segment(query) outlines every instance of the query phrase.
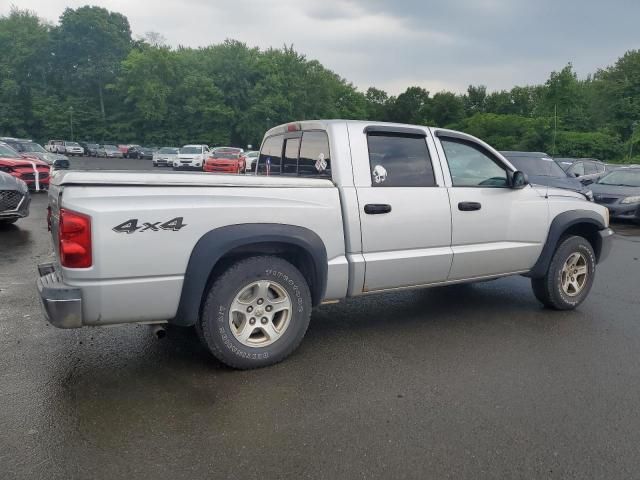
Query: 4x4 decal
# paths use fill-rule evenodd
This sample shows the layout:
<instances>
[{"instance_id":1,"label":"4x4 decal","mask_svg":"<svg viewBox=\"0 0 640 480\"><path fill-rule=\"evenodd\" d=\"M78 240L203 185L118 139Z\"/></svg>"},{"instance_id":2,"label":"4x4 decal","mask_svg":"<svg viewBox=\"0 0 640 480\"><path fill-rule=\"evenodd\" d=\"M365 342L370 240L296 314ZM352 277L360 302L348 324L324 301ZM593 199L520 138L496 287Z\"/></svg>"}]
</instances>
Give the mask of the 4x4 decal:
<instances>
[{"instance_id":1,"label":"4x4 decal","mask_svg":"<svg viewBox=\"0 0 640 480\"><path fill-rule=\"evenodd\" d=\"M162 223L161 221L153 222L143 222L141 226L138 223L138 219L130 219L112 228L112 230L117 233L124 233L131 234L137 232L151 231L156 232L161 230L178 231L187 225L183 223L183 217L177 217Z\"/></svg>"}]
</instances>

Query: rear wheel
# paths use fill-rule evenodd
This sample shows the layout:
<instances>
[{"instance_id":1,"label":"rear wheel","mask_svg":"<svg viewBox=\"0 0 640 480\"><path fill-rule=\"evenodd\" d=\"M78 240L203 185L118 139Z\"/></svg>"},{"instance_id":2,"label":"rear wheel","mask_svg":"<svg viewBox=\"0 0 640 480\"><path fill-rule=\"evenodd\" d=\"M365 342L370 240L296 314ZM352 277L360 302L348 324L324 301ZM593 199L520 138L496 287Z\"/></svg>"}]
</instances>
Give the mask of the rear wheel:
<instances>
[{"instance_id":1,"label":"rear wheel","mask_svg":"<svg viewBox=\"0 0 640 480\"><path fill-rule=\"evenodd\" d=\"M574 309L586 299L593 284L596 265L595 255L590 243L584 237L570 236L561 240L553 256L546 274L543 278L532 278L532 288L537 299L547 307L559 310L567 310Z\"/></svg>"},{"instance_id":2,"label":"rear wheel","mask_svg":"<svg viewBox=\"0 0 640 480\"><path fill-rule=\"evenodd\" d=\"M311 298L307 282L297 268L281 258L269 256L259 256L241 260L226 270L209 288L199 323L199 336L212 354L222 362L234 368L245 369L264 367L281 361L295 350L304 336L310 321Z\"/></svg>"}]
</instances>

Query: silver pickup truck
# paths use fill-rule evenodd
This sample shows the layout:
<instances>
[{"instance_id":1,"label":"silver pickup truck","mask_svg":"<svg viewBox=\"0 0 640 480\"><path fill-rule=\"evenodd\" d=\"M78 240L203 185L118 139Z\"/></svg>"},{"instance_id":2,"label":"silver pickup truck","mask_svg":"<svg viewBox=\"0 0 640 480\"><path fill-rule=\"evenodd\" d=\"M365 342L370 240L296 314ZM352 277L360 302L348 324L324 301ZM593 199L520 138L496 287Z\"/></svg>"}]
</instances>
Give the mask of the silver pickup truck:
<instances>
[{"instance_id":1,"label":"silver pickup truck","mask_svg":"<svg viewBox=\"0 0 640 480\"><path fill-rule=\"evenodd\" d=\"M73 328L137 322L195 326L203 342L218 359L235 368L262 367L282 360L296 348L307 331L312 307L350 297L402 289L480 281L511 275L530 276L535 296L548 308L573 309L585 299L593 283L597 263L607 256L611 241L607 209L586 200L577 192L534 186L495 149L470 135L438 128L354 121L333 120L292 123L270 129L264 137L254 176L189 173L62 171L55 176L49 190L50 225L57 260L39 266L38 287L48 321L60 328Z\"/></svg>"}]
</instances>

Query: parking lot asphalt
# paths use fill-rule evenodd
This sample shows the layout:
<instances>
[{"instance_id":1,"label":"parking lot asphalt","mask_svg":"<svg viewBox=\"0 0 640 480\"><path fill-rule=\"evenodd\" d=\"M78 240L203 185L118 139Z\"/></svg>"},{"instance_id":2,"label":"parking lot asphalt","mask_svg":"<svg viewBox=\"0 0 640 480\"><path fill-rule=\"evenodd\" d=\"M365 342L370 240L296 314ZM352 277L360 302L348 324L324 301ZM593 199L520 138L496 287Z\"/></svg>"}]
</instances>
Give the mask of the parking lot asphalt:
<instances>
[{"instance_id":1,"label":"parking lot asphalt","mask_svg":"<svg viewBox=\"0 0 640 480\"><path fill-rule=\"evenodd\" d=\"M45 222L46 194L35 194L30 217L0 230L0 473L1 479L226 478L250 479L281 478L637 478L640 455L640 227L617 225L611 257L599 266L594 287L587 301L574 312L546 311L536 302L527 279L516 277L473 285L394 293L351 300L315 309L307 336L298 350L282 364L255 371L234 371L219 364L200 345L192 330L173 328L163 340L156 339L145 325L59 331L42 319L34 286L36 264L50 258L51 248ZM149 161L72 159L75 168L152 168Z\"/></svg>"}]
</instances>

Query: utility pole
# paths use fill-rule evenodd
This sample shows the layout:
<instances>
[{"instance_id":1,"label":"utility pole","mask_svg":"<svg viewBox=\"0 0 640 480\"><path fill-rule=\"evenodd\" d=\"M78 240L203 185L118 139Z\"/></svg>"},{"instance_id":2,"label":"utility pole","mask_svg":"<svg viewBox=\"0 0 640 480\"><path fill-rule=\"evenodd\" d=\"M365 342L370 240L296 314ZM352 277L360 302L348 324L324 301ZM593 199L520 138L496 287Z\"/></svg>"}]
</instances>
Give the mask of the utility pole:
<instances>
[{"instance_id":1,"label":"utility pole","mask_svg":"<svg viewBox=\"0 0 640 480\"><path fill-rule=\"evenodd\" d=\"M630 143L629 150L629 161L631 161L633 153L633 147L635 131L638 125L638 121L634 121L631 126L631 134L629 142Z\"/></svg>"},{"instance_id":2,"label":"utility pole","mask_svg":"<svg viewBox=\"0 0 640 480\"><path fill-rule=\"evenodd\" d=\"M70 121L71 139L71 141L74 141L73 121L73 107L69 107Z\"/></svg>"},{"instance_id":3,"label":"utility pole","mask_svg":"<svg viewBox=\"0 0 640 480\"><path fill-rule=\"evenodd\" d=\"M552 156L556 156L556 145L557 125L557 104L555 104L554 107L554 125L553 142L553 146L552 150L553 150Z\"/></svg>"}]
</instances>

